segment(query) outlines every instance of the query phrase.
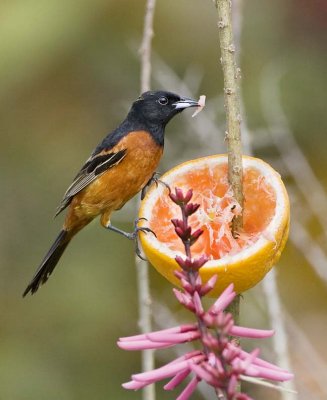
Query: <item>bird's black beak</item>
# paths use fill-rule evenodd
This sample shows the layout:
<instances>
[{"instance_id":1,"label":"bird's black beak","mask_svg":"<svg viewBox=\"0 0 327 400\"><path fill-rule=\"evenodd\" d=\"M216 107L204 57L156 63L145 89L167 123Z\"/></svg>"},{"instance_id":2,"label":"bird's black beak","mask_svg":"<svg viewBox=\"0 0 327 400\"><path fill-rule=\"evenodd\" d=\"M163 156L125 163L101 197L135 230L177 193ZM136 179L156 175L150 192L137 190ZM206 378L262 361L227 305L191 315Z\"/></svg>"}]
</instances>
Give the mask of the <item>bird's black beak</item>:
<instances>
[{"instance_id":1,"label":"bird's black beak","mask_svg":"<svg viewBox=\"0 0 327 400\"><path fill-rule=\"evenodd\" d=\"M181 98L180 100L174 103L173 102L173 106L175 106L175 110L180 109L180 110L191 107L199 107L200 105L198 102L190 98Z\"/></svg>"}]
</instances>

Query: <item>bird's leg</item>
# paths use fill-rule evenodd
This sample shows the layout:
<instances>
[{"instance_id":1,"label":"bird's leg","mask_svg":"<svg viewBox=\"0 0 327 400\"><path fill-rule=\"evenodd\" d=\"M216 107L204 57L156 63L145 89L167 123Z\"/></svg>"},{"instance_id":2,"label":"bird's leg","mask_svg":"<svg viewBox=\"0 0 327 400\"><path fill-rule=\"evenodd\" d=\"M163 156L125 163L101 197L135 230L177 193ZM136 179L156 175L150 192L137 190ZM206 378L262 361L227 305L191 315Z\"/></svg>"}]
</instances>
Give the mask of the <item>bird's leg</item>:
<instances>
[{"instance_id":1,"label":"bird's leg","mask_svg":"<svg viewBox=\"0 0 327 400\"><path fill-rule=\"evenodd\" d=\"M159 178L161 174L157 172L154 172L154 173L147 183L143 188L141 192L141 200L143 200L149 187L154 183L155 183L157 187L159 183L164 185L164 186L170 190L169 185L161 180Z\"/></svg>"},{"instance_id":2,"label":"bird's leg","mask_svg":"<svg viewBox=\"0 0 327 400\"><path fill-rule=\"evenodd\" d=\"M118 233L122 235L130 240L134 240L137 238L138 234L140 231L145 233L150 232L154 234L155 236L155 234L150 228L144 227L138 227L137 222L138 224L139 220L145 218L135 219L134 227L134 231L132 232L126 232L114 226L110 223L105 227L108 229L114 232Z\"/></svg>"},{"instance_id":3,"label":"bird's leg","mask_svg":"<svg viewBox=\"0 0 327 400\"><path fill-rule=\"evenodd\" d=\"M130 240L134 240L135 242L135 251L138 256L142 259L145 260L142 256L139 244L139 237L138 232L150 233L154 234L156 236L155 232L149 228L145 227L139 227L137 223L141 220L146 220L146 218L139 218L134 221L134 231L129 233L122 230L112 225L110 221L109 222L106 226L106 228L114 232L118 233L122 235Z\"/></svg>"}]
</instances>

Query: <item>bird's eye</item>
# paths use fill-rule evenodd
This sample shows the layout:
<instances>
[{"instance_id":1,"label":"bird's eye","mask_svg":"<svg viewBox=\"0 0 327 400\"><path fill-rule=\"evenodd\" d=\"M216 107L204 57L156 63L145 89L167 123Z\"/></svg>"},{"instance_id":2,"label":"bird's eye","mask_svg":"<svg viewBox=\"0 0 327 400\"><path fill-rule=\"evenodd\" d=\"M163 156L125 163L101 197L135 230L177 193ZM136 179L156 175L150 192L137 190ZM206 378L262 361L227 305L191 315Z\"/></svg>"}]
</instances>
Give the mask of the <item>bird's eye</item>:
<instances>
[{"instance_id":1,"label":"bird's eye","mask_svg":"<svg viewBox=\"0 0 327 400\"><path fill-rule=\"evenodd\" d=\"M168 103L168 99L165 97L160 97L158 100L159 104L163 105L167 105Z\"/></svg>"}]
</instances>

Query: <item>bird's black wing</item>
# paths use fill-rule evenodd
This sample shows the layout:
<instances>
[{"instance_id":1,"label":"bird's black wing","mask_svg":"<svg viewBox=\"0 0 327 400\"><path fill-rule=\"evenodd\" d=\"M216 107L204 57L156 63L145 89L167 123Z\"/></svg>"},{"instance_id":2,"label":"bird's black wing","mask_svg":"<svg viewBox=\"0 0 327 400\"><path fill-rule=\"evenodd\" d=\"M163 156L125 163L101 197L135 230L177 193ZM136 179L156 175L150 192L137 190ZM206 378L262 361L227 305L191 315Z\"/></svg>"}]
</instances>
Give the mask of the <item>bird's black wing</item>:
<instances>
[{"instance_id":1,"label":"bird's black wing","mask_svg":"<svg viewBox=\"0 0 327 400\"><path fill-rule=\"evenodd\" d=\"M66 192L61 202L56 211L55 216L56 216L68 206L72 200L73 197L87 186L102 174L122 161L126 154L126 149L115 152L111 152L104 154L99 154L92 157L88 159L79 172L76 176L73 182L69 187Z\"/></svg>"}]
</instances>

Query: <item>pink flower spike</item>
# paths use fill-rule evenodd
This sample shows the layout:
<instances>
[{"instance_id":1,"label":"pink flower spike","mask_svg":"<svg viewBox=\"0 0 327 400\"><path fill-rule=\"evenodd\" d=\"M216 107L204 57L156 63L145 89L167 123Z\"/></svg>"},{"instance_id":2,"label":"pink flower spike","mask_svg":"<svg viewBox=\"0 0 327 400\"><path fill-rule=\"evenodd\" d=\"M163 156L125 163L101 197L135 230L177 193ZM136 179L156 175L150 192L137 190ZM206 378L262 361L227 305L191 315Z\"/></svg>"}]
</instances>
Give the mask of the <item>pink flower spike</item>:
<instances>
[{"instance_id":1,"label":"pink flower spike","mask_svg":"<svg viewBox=\"0 0 327 400\"><path fill-rule=\"evenodd\" d=\"M137 390L141 389L149 384L145 383L137 382L133 380L122 384L122 386L124 389L133 390Z\"/></svg>"},{"instance_id":2,"label":"pink flower spike","mask_svg":"<svg viewBox=\"0 0 327 400\"><path fill-rule=\"evenodd\" d=\"M237 326L234 325L230 330L230 335L234 336L250 338L253 338L257 339L270 337L274 335L274 331L272 330L265 330L249 328L245 327Z\"/></svg>"},{"instance_id":3,"label":"pink flower spike","mask_svg":"<svg viewBox=\"0 0 327 400\"><path fill-rule=\"evenodd\" d=\"M190 370L186 370L182 372L181 372L176 375L164 386L164 390L172 390L174 389L185 380L190 373Z\"/></svg>"},{"instance_id":4,"label":"pink flower spike","mask_svg":"<svg viewBox=\"0 0 327 400\"><path fill-rule=\"evenodd\" d=\"M176 400L188 400L192 394L195 390L199 382L199 380L195 377L194 377L185 388L182 392L177 398Z\"/></svg>"}]
</instances>

